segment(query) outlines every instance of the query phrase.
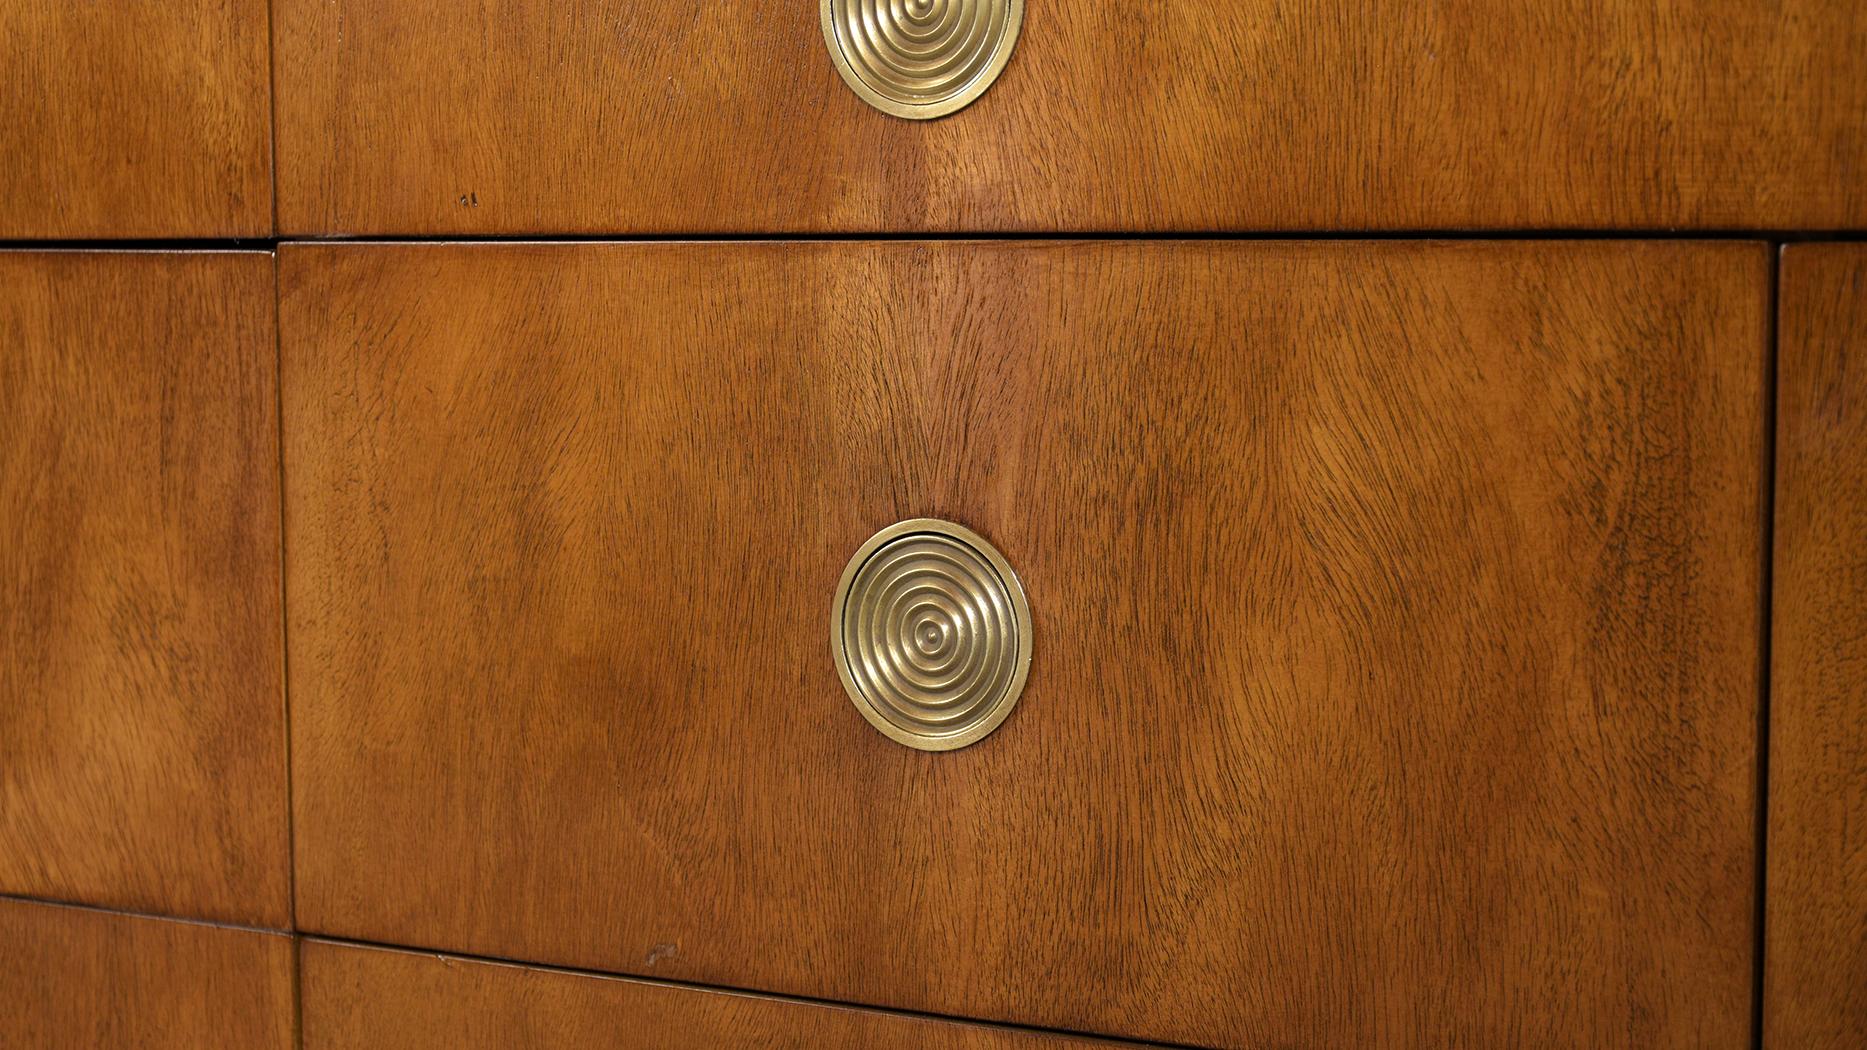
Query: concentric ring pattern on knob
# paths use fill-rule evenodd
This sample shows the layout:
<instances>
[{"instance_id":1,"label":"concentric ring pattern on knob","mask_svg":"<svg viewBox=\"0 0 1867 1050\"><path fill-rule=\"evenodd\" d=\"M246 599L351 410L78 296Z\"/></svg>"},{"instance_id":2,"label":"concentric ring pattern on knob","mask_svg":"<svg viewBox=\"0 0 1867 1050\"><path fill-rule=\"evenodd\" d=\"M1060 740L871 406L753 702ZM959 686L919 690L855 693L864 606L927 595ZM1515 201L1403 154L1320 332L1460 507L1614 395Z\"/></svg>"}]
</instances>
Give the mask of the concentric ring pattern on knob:
<instances>
[{"instance_id":1,"label":"concentric ring pattern on knob","mask_svg":"<svg viewBox=\"0 0 1867 1050\"><path fill-rule=\"evenodd\" d=\"M979 535L949 522L917 518L882 529L858 550L843 574L832 618L832 644L843 683L856 707L873 726L895 741L923 750L950 750L973 743L993 731L1007 717L1023 689L1031 658L1031 618L1023 589L1004 558Z\"/></svg>"},{"instance_id":2,"label":"concentric ring pattern on knob","mask_svg":"<svg viewBox=\"0 0 1867 1050\"><path fill-rule=\"evenodd\" d=\"M1022 24L1023 0L821 0L821 19L826 43L843 80L869 103L896 116L924 119L950 114L978 98L995 80L1008 61Z\"/></svg>"}]
</instances>

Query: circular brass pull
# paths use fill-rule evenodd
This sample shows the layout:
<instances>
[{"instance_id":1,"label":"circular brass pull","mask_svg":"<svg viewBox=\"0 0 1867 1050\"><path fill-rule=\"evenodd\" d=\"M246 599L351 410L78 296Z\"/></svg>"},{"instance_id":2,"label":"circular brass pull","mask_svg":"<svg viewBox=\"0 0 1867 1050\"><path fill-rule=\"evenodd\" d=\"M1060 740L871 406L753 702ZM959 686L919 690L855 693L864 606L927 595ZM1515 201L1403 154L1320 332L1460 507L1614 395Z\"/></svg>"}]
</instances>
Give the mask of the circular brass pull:
<instances>
[{"instance_id":1,"label":"circular brass pull","mask_svg":"<svg viewBox=\"0 0 1867 1050\"><path fill-rule=\"evenodd\" d=\"M959 525L935 519L913 519L888 526L866 541L848 562L838 589L831 622L832 647L843 684L856 709L880 732L908 747L932 751L955 750L982 739L1004 722L1023 691L1031 659L1032 632L1030 611L1023 588L1003 556L979 535Z\"/></svg>"},{"instance_id":2,"label":"circular brass pull","mask_svg":"<svg viewBox=\"0 0 1867 1050\"><path fill-rule=\"evenodd\" d=\"M955 112L978 98L996 79L1008 61L1020 31L1024 0L821 0L822 32L834 63L846 83L869 104L890 114L913 119L930 119Z\"/></svg>"}]
</instances>

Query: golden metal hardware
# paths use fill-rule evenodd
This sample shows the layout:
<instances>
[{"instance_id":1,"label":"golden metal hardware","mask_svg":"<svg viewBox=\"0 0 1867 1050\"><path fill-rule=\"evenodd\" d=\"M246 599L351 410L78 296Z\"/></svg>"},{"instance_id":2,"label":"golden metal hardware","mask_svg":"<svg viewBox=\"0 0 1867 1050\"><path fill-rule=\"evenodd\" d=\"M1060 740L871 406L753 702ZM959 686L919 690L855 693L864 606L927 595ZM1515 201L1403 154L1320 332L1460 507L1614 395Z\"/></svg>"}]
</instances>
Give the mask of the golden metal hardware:
<instances>
[{"instance_id":1,"label":"golden metal hardware","mask_svg":"<svg viewBox=\"0 0 1867 1050\"><path fill-rule=\"evenodd\" d=\"M1023 690L1031 661L1032 619L1023 587L1003 556L979 535L959 525L935 519L913 519L888 526L867 540L850 559L838 588L831 621L831 642L841 680L857 710L878 730L900 744L922 750L941 751L962 748L992 733L1008 716Z\"/></svg>"},{"instance_id":2,"label":"golden metal hardware","mask_svg":"<svg viewBox=\"0 0 1867 1050\"><path fill-rule=\"evenodd\" d=\"M953 113L974 101L993 83L1008 62L1021 28L1024 0L821 0L821 22L826 44L841 77L866 101L885 112L910 119L929 119Z\"/></svg>"}]
</instances>

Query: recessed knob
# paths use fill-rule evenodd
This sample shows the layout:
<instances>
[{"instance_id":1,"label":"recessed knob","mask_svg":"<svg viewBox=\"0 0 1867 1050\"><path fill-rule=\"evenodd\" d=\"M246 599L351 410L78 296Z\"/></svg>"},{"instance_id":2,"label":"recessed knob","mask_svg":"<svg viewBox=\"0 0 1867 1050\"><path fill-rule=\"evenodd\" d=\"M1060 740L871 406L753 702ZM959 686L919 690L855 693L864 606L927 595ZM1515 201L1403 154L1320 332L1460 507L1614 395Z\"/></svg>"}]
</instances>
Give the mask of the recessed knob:
<instances>
[{"instance_id":1,"label":"recessed knob","mask_svg":"<svg viewBox=\"0 0 1867 1050\"><path fill-rule=\"evenodd\" d=\"M914 119L929 119L955 112L981 96L1007 64L1021 27L1024 0L821 0L821 18L824 37L834 63L847 84L872 106L894 115Z\"/></svg>"},{"instance_id":2,"label":"recessed knob","mask_svg":"<svg viewBox=\"0 0 1867 1050\"><path fill-rule=\"evenodd\" d=\"M1031 617L1023 588L1003 556L979 535L959 525L935 519L914 519L886 527L865 542L848 562L838 590L831 621L831 644L844 687L857 709L877 730L905 746L932 751L954 750L982 739L1005 721L1022 692L1031 661Z\"/></svg>"}]
</instances>

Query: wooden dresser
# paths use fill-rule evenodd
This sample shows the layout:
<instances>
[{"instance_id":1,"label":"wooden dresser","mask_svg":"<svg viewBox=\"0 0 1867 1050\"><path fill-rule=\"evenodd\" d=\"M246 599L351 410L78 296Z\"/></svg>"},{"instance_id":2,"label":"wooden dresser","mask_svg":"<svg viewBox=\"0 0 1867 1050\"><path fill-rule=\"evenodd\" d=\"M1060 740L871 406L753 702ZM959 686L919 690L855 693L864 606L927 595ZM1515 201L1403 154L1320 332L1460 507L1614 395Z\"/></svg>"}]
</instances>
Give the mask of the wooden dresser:
<instances>
[{"instance_id":1,"label":"wooden dresser","mask_svg":"<svg viewBox=\"0 0 1867 1050\"><path fill-rule=\"evenodd\" d=\"M0 1048L560 1048L1863 1048L1867 1038L1867 8L1852 0L1474 0L1387 6L1337 0L760 0L731 4L374 0L0 1Z\"/></svg>"}]
</instances>

